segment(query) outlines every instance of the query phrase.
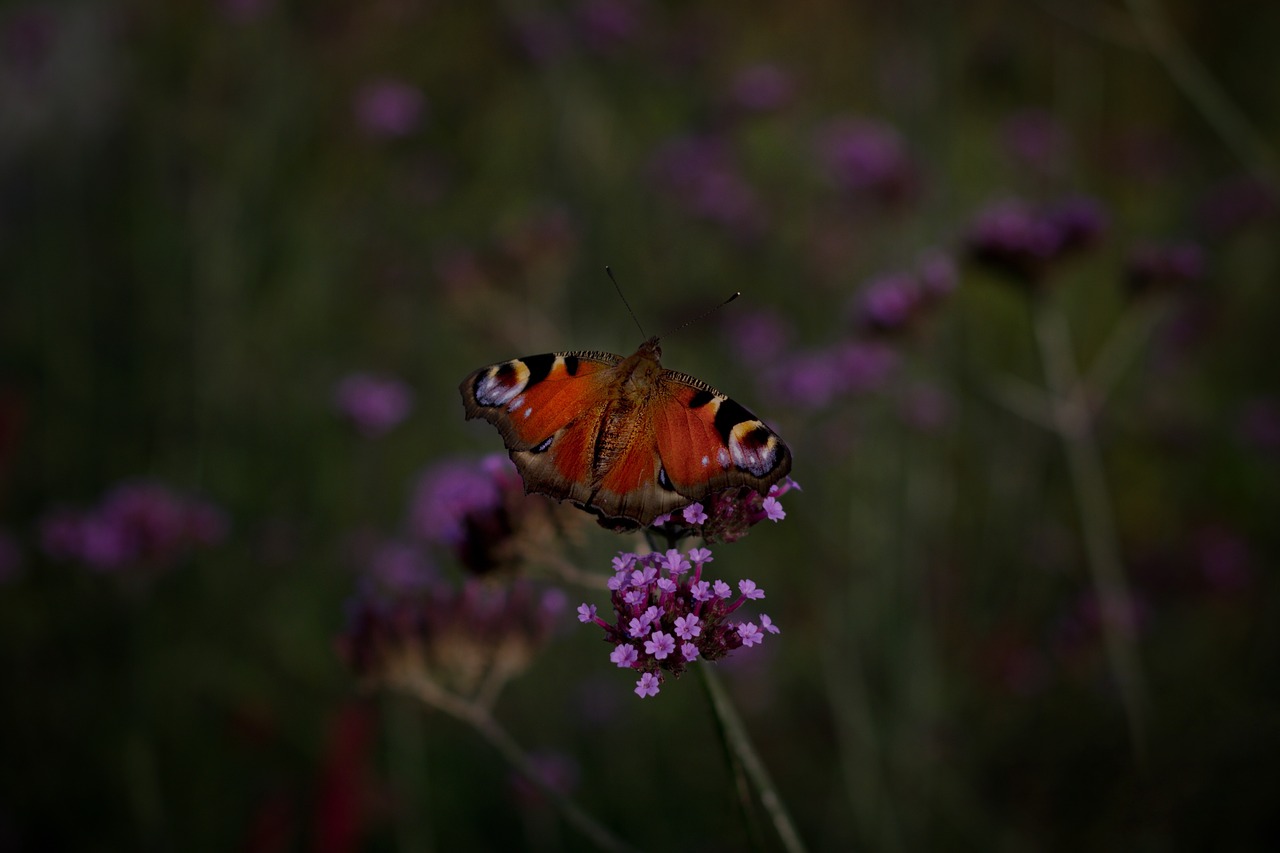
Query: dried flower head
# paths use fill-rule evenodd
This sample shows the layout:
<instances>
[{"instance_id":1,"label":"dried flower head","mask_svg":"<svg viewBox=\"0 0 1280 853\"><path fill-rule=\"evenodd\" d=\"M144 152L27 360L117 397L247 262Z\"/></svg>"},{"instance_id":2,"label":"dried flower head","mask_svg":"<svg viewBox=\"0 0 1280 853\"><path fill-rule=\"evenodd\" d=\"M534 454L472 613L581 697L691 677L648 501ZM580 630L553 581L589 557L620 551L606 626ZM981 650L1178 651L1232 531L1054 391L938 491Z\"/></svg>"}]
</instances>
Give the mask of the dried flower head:
<instances>
[{"instance_id":1,"label":"dried flower head","mask_svg":"<svg viewBox=\"0 0 1280 853\"><path fill-rule=\"evenodd\" d=\"M563 593L558 590L540 591L524 581L501 588L473 578L459 587L438 583L420 596L390 600L367 595L350 603L346 628L338 640L339 652L357 675L368 682L400 687L424 683L458 697L491 701L507 681L524 670L545 645L566 605Z\"/></svg>"},{"instance_id":2,"label":"dried flower head","mask_svg":"<svg viewBox=\"0 0 1280 853\"><path fill-rule=\"evenodd\" d=\"M703 570L714 558L708 548L696 548L686 553L673 549L645 554L620 552L613 560L614 576L609 582L613 622L602 619L594 605L584 603L578 607L579 622L596 624L604 630L605 640L614 646L609 659L618 667L640 673L634 691L641 698L658 695L666 673L678 678L695 660L717 661L736 649L761 644L765 633L781 633L766 614L759 617L758 623L731 618L745 602L763 599L766 594L751 580L738 581L736 594L726 581L703 579Z\"/></svg>"}]
</instances>

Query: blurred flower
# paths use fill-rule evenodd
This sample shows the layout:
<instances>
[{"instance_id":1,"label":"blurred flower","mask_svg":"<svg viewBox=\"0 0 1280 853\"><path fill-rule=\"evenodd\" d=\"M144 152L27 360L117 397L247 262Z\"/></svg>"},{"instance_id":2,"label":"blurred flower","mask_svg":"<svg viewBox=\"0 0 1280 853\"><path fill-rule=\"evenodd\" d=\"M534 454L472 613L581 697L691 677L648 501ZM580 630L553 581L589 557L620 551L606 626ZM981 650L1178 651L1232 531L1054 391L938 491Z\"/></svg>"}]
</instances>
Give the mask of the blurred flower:
<instances>
[{"instance_id":1,"label":"blurred flower","mask_svg":"<svg viewBox=\"0 0 1280 853\"><path fill-rule=\"evenodd\" d=\"M565 611L564 596L559 590L540 591L524 581L501 588L473 578L459 587L436 583L420 596L390 602L375 598L358 598L349 605L346 628L338 640L338 650L355 674L366 681L400 687L425 685L460 697L490 702L509 679L525 670L549 639L553 628Z\"/></svg>"},{"instance_id":2,"label":"blurred flower","mask_svg":"<svg viewBox=\"0 0 1280 853\"><path fill-rule=\"evenodd\" d=\"M1196 283L1203 279L1205 272L1205 259L1203 249L1195 243L1175 244L1148 244L1137 246L1131 251L1126 266L1126 284L1130 295L1139 296Z\"/></svg>"},{"instance_id":3,"label":"blurred flower","mask_svg":"<svg viewBox=\"0 0 1280 853\"><path fill-rule=\"evenodd\" d=\"M53 510L41 520L42 548L52 559L79 561L96 570L109 571L132 565L167 566L197 547L217 544L225 538L227 527L225 516L216 507L197 499L179 494L161 484L143 481L121 484L108 493L99 505L87 511Z\"/></svg>"},{"instance_id":4,"label":"blurred flower","mask_svg":"<svg viewBox=\"0 0 1280 853\"><path fill-rule=\"evenodd\" d=\"M1039 283L1050 266L1061 258L1094 244L1106 230L1107 220L1101 205L1091 199L1073 196L1049 208L1036 209L1022 200L1008 200L994 203L978 213L969 227L965 240L970 257L976 262L1008 275L1027 286Z\"/></svg>"},{"instance_id":5,"label":"blurred flower","mask_svg":"<svg viewBox=\"0 0 1280 853\"><path fill-rule=\"evenodd\" d=\"M423 540L449 549L468 571L478 574L515 568L524 562L546 558L559 544L565 531L578 522L579 512L542 495L526 495L519 472L507 457L493 454L478 461L447 461L433 466L420 475L410 506L410 526Z\"/></svg>"},{"instance_id":6,"label":"blurred flower","mask_svg":"<svg viewBox=\"0 0 1280 853\"><path fill-rule=\"evenodd\" d=\"M767 112L782 108L793 99L796 85L791 74L778 65L771 63L759 63L742 68L734 76L730 84L730 96L734 105L747 112Z\"/></svg>"},{"instance_id":7,"label":"blurred flower","mask_svg":"<svg viewBox=\"0 0 1280 853\"><path fill-rule=\"evenodd\" d=\"M937 300L949 295L958 287L959 276L955 261L951 255L940 250L930 250L923 255L917 267L917 271L923 296L930 300Z\"/></svg>"},{"instance_id":8,"label":"blurred flower","mask_svg":"<svg viewBox=\"0 0 1280 853\"><path fill-rule=\"evenodd\" d=\"M386 78L369 82L360 88L356 94L353 109L357 123L367 134L374 137L391 138L404 137L418 129L424 117L426 109L426 99L419 89L401 80Z\"/></svg>"},{"instance_id":9,"label":"blurred flower","mask_svg":"<svg viewBox=\"0 0 1280 853\"><path fill-rule=\"evenodd\" d=\"M640 5L632 0L586 0L575 9L575 18L579 34L587 48L598 53L609 53L631 42L640 30L641 20Z\"/></svg>"},{"instance_id":10,"label":"blurred flower","mask_svg":"<svg viewBox=\"0 0 1280 853\"><path fill-rule=\"evenodd\" d=\"M610 623L598 615L596 607L585 603L578 608L579 622L596 624L604 630L606 641L615 646L609 658L618 667L640 673L634 692L642 698L657 695L667 672L678 678L695 659L714 661L743 646L750 647L762 643L765 633L781 633L767 616L761 615L759 624L729 619L747 600L762 600L766 595L750 579L738 582L738 596L724 580L708 581L702 578L704 567L714 559L709 549L699 547L685 554L673 548L663 553L640 554L621 552L613 559L614 576L609 582L614 621Z\"/></svg>"},{"instance_id":11,"label":"blurred flower","mask_svg":"<svg viewBox=\"0 0 1280 853\"><path fill-rule=\"evenodd\" d=\"M845 341L824 349L802 351L790 354L780 360L763 375L769 391L785 401L811 409L822 409L846 394L865 393L880 390L898 366L901 359L894 349L879 341Z\"/></svg>"},{"instance_id":12,"label":"blurred flower","mask_svg":"<svg viewBox=\"0 0 1280 853\"><path fill-rule=\"evenodd\" d=\"M841 119L829 123L817 133L816 151L830 178L837 187L857 195L864 195L885 203L896 203L904 200L914 192L917 175L903 139L896 129L882 122L863 119Z\"/></svg>"},{"instance_id":13,"label":"blurred flower","mask_svg":"<svg viewBox=\"0 0 1280 853\"><path fill-rule=\"evenodd\" d=\"M1069 147L1069 137L1061 122L1052 114L1044 110L1030 109L1010 115L1000 127L999 135L1002 147L1019 164L1037 173L1048 176L1058 175L1064 171Z\"/></svg>"},{"instance_id":14,"label":"blurred flower","mask_svg":"<svg viewBox=\"0 0 1280 853\"><path fill-rule=\"evenodd\" d=\"M361 373L353 373L341 379L334 390L333 403L338 412L353 424L365 438L376 438L382 436L401 423L411 412L413 401L413 393L406 384L395 378Z\"/></svg>"},{"instance_id":15,"label":"blurred flower","mask_svg":"<svg viewBox=\"0 0 1280 853\"><path fill-rule=\"evenodd\" d=\"M681 510L656 518L651 526L673 539L693 535L699 536L709 544L736 541L746 536L750 528L765 520L778 521L785 517L779 498L793 489L799 490L798 484L788 476L769 488L765 495L744 487L734 487L712 495L703 502L695 502Z\"/></svg>"},{"instance_id":16,"label":"blurred flower","mask_svg":"<svg viewBox=\"0 0 1280 853\"><path fill-rule=\"evenodd\" d=\"M891 273L871 280L859 291L857 299L857 311L859 323L870 330L883 332L899 330L911 320L921 302L920 286L916 278L906 273Z\"/></svg>"},{"instance_id":17,"label":"blurred flower","mask_svg":"<svg viewBox=\"0 0 1280 853\"><path fill-rule=\"evenodd\" d=\"M765 223L764 209L754 189L739 172L727 142L718 136L685 136L669 140L660 147L651 159L650 170L655 180L677 199L690 214L725 227L741 235L748 236L758 233Z\"/></svg>"},{"instance_id":18,"label":"blurred flower","mask_svg":"<svg viewBox=\"0 0 1280 853\"><path fill-rule=\"evenodd\" d=\"M1261 450L1272 452L1280 451L1280 402L1273 398L1261 397L1248 401L1242 408L1238 423L1238 431L1243 441Z\"/></svg>"},{"instance_id":19,"label":"blurred flower","mask_svg":"<svg viewBox=\"0 0 1280 853\"><path fill-rule=\"evenodd\" d=\"M1213 188L1200 203L1197 217L1206 230L1217 236L1227 236L1262 222L1273 222L1280 217L1280 196L1274 188L1253 177L1245 176L1225 181Z\"/></svg>"},{"instance_id":20,"label":"blurred flower","mask_svg":"<svg viewBox=\"0 0 1280 853\"><path fill-rule=\"evenodd\" d=\"M22 552L17 540L7 531L0 529L0 585L6 584L16 579L22 568Z\"/></svg>"},{"instance_id":21,"label":"blurred flower","mask_svg":"<svg viewBox=\"0 0 1280 853\"><path fill-rule=\"evenodd\" d=\"M549 788L565 795L572 794L579 784L580 770L578 763L569 755L556 751L532 752L528 757L539 779ZM545 805L546 797L542 789L520 773L512 771L508 781L516 801L527 807L539 807Z\"/></svg>"}]
</instances>

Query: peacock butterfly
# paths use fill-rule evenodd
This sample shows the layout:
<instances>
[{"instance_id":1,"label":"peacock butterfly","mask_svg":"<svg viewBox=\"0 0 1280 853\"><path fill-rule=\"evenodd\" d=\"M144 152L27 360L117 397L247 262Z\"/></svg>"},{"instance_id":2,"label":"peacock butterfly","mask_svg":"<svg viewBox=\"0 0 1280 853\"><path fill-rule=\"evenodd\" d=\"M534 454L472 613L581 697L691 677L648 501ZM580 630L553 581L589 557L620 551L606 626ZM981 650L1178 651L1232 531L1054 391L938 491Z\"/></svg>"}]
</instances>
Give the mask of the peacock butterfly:
<instances>
[{"instance_id":1,"label":"peacock butterfly","mask_svg":"<svg viewBox=\"0 0 1280 853\"><path fill-rule=\"evenodd\" d=\"M523 479L526 491L570 500L616 528L647 526L661 515L731 488L746 487L762 494L791 471L791 452L780 437L747 409L695 377L661 367L659 339L652 336L630 357L596 351L550 353L514 359L478 369L460 383L466 419L483 418L496 426Z\"/></svg>"}]
</instances>

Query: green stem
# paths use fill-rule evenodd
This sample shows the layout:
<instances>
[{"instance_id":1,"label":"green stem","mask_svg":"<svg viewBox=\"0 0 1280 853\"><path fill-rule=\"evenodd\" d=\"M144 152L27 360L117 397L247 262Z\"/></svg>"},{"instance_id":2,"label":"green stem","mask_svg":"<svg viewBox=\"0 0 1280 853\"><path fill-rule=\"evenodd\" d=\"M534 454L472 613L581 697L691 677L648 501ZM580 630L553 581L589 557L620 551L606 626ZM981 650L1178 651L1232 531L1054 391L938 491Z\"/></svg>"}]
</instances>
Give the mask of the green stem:
<instances>
[{"instance_id":1,"label":"green stem","mask_svg":"<svg viewBox=\"0 0 1280 853\"><path fill-rule=\"evenodd\" d=\"M1093 430L1091 407L1081 391L1065 317L1043 296L1033 303L1035 332L1048 389L1053 400L1055 432L1063 443L1085 543L1087 559L1100 608L1100 622L1108 661L1114 675L1123 704L1135 752L1140 758L1145 747L1144 724L1145 689L1132 626L1133 603L1121 561L1113 511L1100 452Z\"/></svg>"},{"instance_id":2,"label":"green stem","mask_svg":"<svg viewBox=\"0 0 1280 853\"><path fill-rule=\"evenodd\" d=\"M424 703L439 710L472 727L512 765L558 807L565 820L601 850L621 853L635 850L619 839L567 795L548 783L528 755L487 709L446 692L423 677L407 675L398 680L397 686Z\"/></svg>"},{"instance_id":3,"label":"green stem","mask_svg":"<svg viewBox=\"0 0 1280 853\"><path fill-rule=\"evenodd\" d=\"M699 672L725 739L758 793L761 805L772 822L784 848L792 853L801 853L806 849L764 764L751 742L744 723L738 714L727 692L710 666L704 663L694 667Z\"/></svg>"}]
</instances>

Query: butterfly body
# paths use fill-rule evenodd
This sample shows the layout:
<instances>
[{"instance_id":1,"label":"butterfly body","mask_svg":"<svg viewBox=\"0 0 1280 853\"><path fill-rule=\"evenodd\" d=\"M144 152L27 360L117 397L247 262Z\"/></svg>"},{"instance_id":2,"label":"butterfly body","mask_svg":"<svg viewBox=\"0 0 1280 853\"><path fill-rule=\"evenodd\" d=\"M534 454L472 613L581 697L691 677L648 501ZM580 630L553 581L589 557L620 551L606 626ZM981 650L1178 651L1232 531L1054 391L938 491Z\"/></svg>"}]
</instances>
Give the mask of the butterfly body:
<instances>
[{"instance_id":1,"label":"butterfly body","mask_svg":"<svg viewBox=\"0 0 1280 853\"><path fill-rule=\"evenodd\" d=\"M595 351L552 353L520 358L481 368L464 379L460 387L467 419L483 418L496 425L528 491L570 500L620 526L648 525L659 516L729 488L746 486L762 494L791 470L791 452L777 435L743 407L693 376L662 368L658 338L650 338L630 357Z\"/></svg>"}]
</instances>

